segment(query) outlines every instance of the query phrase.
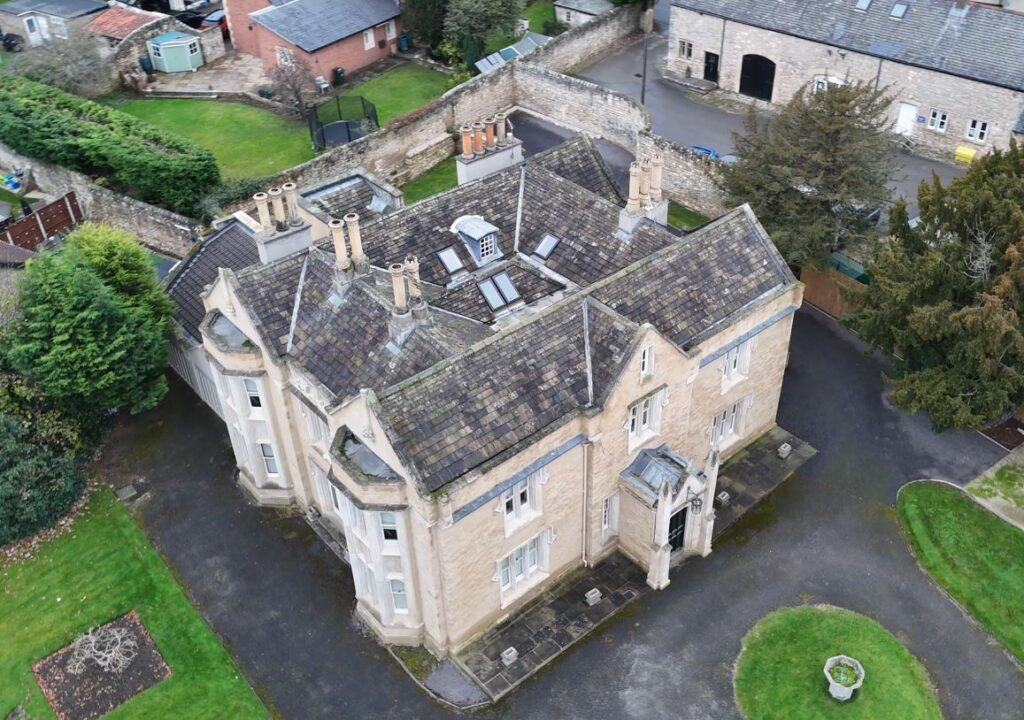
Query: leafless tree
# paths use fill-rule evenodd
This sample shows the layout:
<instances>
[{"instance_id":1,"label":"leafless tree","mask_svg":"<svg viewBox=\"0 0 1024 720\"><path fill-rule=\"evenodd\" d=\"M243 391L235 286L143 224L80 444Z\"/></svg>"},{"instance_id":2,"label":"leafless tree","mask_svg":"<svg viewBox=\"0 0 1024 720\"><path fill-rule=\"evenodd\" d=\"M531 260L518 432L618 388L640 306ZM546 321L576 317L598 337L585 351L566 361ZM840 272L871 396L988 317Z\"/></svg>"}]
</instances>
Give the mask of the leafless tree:
<instances>
[{"instance_id":1,"label":"leafless tree","mask_svg":"<svg viewBox=\"0 0 1024 720\"><path fill-rule=\"evenodd\" d=\"M300 111L305 106L306 100L314 94L317 89L312 69L304 59L292 57L288 64L279 64L270 71L269 76L275 93L280 101Z\"/></svg>"},{"instance_id":2,"label":"leafless tree","mask_svg":"<svg viewBox=\"0 0 1024 720\"><path fill-rule=\"evenodd\" d=\"M994 263L992 256L993 248L992 232L983 227L977 222L967 229L968 233L969 247L968 254L965 260L965 267L964 274L971 279L987 285L990 278Z\"/></svg>"},{"instance_id":3,"label":"leafless tree","mask_svg":"<svg viewBox=\"0 0 1024 720\"><path fill-rule=\"evenodd\" d=\"M89 662L93 662L106 672L113 673L121 673L130 665L137 655L138 643L133 633L128 628L107 626L102 628L95 628L86 633L75 642L72 656L65 667L69 673L79 675L85 670Z\"/></svg>"},{"instance_id":4,"label":"leafless tree","mask_svg":"<svg viewBox=\"0 0 1024 720\"><path fill-rule=\"evenodd\" d=\"M113 73L111 65L101 48L99 39L87 32L72 30L66 39L54 38L50 41L16 56L13 65L14 72L35 81L48 84L65 91L89 97L96 97L110 92L113 82Z\"/></svg>"}]
</instances>

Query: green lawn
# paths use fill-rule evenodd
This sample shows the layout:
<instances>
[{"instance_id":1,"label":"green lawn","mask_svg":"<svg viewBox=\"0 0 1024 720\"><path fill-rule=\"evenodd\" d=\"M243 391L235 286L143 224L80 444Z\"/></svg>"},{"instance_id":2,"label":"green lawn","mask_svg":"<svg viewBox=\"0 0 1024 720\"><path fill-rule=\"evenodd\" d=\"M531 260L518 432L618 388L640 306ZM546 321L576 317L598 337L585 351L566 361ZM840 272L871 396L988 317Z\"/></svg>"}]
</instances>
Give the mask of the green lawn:
<instances>
[{"instance_id":1,"label":"green lawn","mask_svg":"<svg viewBox=\"0 0 1024 720\"><path fill-rule=\"evenodd\" d=\"M981 507L959 490L937 483L915 483L904 488L899 495L898 510L912 546L922 564L936 581L1014 654L1024 662L1024 532Z\"/></svg>"},{"instance_id":2,"label":"green lawn","mask_svg":"<svg viewBox=\"0 0 1024 720\"><path fill-rule=\"evenodd\" d=\"M402 188L406 204L411 204L457 186L456 164L456 156L451 156L415 179L406 184Z\"/></svg>"},{"instance_id":3,"label":"green lawn","mask_svg":"<svg viewBox=\"0 0 1024 720\"><path fill-rule=\"evenodd\" d=\"M735 687L738 704L747 720L827 720L834 717L849 720L941 720L942 716L924 668L893 635L875 621L851 611L829 606L783 608L766 616L745 636L736 668ZM845 654L860 661L865 671L865 682L849 701L842 703L831 698L823 669L826 659L837 654Z\"/></svg>"},{"instance_id":4,"label":"green lawn","mask_svg":"<svg viewBox=\"0 0 1024 720\"><path fill-rule=\"evenodd\" d=\"M525 8L523 15L529 22L529 30L536 33L544 34L544 26L546 22L555 20L554 4L550 2L533 2ZM491 38L485 45L485 53L489 54L497 51L516 42L517 38L511 35L500 34Z\"/></svg>"},{"instance_id":5,"label":"green lawn","mask_svg":"<svg viewBox=\"0 0 1024 720\"><path fill-rule=\"evenodd\" d=\"M1015 506L1020 510L1024 510L1024 465L1013 463L1007 463L999 468L996 472L987 474L970 483L967 488L974 496L985 499L998 498Z\"/></svg>"},{"instance_id":6,"label":"green lawn","mask_svg":"<svg viewBox=\"0 0 1024 720\"><path fill-rule=\"evenodd\" d=\"M10 203L14 209L20 208L21 197L9 191L4 188L0 187L0 201Z\"/></svg>"},{"instance_id":7,"label":"green lawn","mask_svg":"<svg viewBox=\"0 0 1024 720\"><path fill-rule=\"evenodd\" d=\"M32 560L0 568L0 623L3 629L0 645L0 716L5 716L16 704L23 703L31 719L54 718L32 675L31 664L66 645L89 628L104 623L135 608L173 674L104 717L109 720L175 718L213 719L218 718L268 718L268 714L211 630L188 601L171 573L106 485L95 492L85 512L76 521L71 532L45 545Z\"/></svg>"},{"instance_id":8,"label":"green lawn","mask_svg":"<svg viewBox=\"0 0 1024 720\"><path fill-rule=\"evenodd\" d=\"M394 118L407 113L429 102L446 92L448 76L436 70L412 63L399 66L365 82L361 83L346 91L342 95L358 95L364 97L376 106L379 124L382 126Z\"/></svg>"},{"instance_id":9,"label":"green lawn","mask_svg":"<svg viewBox=\"0 0 1024 720\"><path fill-rule=\"evenodd\" d=\"M669 224L675 227L687 230L698 226L708 222L709 218L674 202L670 201L669 205L668 220Z\"/></svg>"},{"instance_id":10,"label":"green lawn","mask_svg":"<svg viewBox=\"0 0 1024 720\"><path fill-rule=\"evenodd\" d=\"M261 109L237 103L212 100L180 99L147 99L117 103L119 109L159 127L191 139L210 150L214 154L224 177L257 177L272 174L305 162L313 157L309 132L305 124L282 117Z\"/></svg>"}]
</instances>

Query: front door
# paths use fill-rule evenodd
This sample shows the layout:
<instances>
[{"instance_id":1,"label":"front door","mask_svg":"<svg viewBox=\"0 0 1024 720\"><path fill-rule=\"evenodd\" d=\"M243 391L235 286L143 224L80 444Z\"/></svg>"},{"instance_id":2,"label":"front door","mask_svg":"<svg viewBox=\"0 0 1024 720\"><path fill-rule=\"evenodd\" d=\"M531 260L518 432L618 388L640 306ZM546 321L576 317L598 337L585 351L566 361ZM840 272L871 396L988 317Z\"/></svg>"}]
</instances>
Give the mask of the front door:
<instances>
[{"instance_id":1,"label":"front door","mask_svg":"<svg viewBox=\"0 0 1024 720\"><path fill-rule=\"evenodd\" d=\"M715 53L705 52L704 74L703 76L705 80L712 82L717 83L719 79L719 55Z\"/></svg>"},{"instance_id":2,"label":"front door","mask_svg":"<svg viewBox=\"0 0 1024 720\"><path fill-rule=\"evenodd\" d=\"M41 18L39 20L35 17L29 17L24 20L24 25L30 46L36 46L41 45L44 39L40 24L40 20L46 21Z\"/></svg>"},{"instance_id":3,"label":"front door","mask_svg":"<svg viewBox=\"0 0 1024 720\"><path fill-rule=\"evenodd\" d=\"M684 547L684 537L688 507L683 508L671 516L670 520L668 538L672 552L676 552Z\"/></svg>"},{"instance_id":4,"label":"front door","mask_svg":"<svg viewBox=\"0 0 1024 720\"><path fill-rule=\"evenodd\" d=\"M913 134L916 122L917 110L917 106L909 103L900 103L898 116L896 126L896 133L910 138Z\"/></svg>"}]
</instances>

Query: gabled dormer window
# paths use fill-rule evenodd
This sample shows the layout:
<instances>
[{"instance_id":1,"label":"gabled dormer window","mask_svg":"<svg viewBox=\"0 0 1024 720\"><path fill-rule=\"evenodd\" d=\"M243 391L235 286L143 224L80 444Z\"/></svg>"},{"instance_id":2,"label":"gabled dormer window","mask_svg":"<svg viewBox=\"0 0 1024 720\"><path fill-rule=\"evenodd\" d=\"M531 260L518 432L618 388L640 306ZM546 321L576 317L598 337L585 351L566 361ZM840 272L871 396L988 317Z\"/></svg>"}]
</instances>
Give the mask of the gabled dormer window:
<instances>
[{"instance_id":1,"label":"gabled dormer window","mask_svg":"<svg viewBox=\"0 0 1024 720\"><path fill-rule=\"evenodd\" d=\"M497 236L496 234L489 234L480 239L480 251L481 261L485 262L498 255Z\"/></svg>"},{"instance_id":2,"label":"gabled dormer window","mask_svg":"<svg viewBox=\"0 0 1024 720\"><path fill-rule=\"evenodd\" d=\"M450 231L457 235L478 265L481 266L502 256L498 238L498 228L477 215L467 215L460 217L452 223Z\"/></svg>"}]
</instances>

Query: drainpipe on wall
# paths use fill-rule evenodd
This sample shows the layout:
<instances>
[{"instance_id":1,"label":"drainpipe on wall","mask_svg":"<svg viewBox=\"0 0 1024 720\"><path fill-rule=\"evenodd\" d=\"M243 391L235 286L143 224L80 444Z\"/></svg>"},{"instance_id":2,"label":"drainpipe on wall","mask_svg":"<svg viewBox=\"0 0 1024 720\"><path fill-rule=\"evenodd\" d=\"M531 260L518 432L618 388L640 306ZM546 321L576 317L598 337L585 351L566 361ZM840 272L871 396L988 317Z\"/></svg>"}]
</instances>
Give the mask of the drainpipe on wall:
<instances>
[{"instance_id":1,"label":"drainpipe on wall","mask_svg":"<svg viewBox=\"0 0 1024 720\"><path fill-rule=\"evenodd\" d=\"M581 560L584 567L589 567L588 540L588 530L589 500L591 476L591 466L592 442L588 440L582 444L583 452L583 482L582 493L583 497L582 508L582 517Z\"/></svg>"}]
</instances>

